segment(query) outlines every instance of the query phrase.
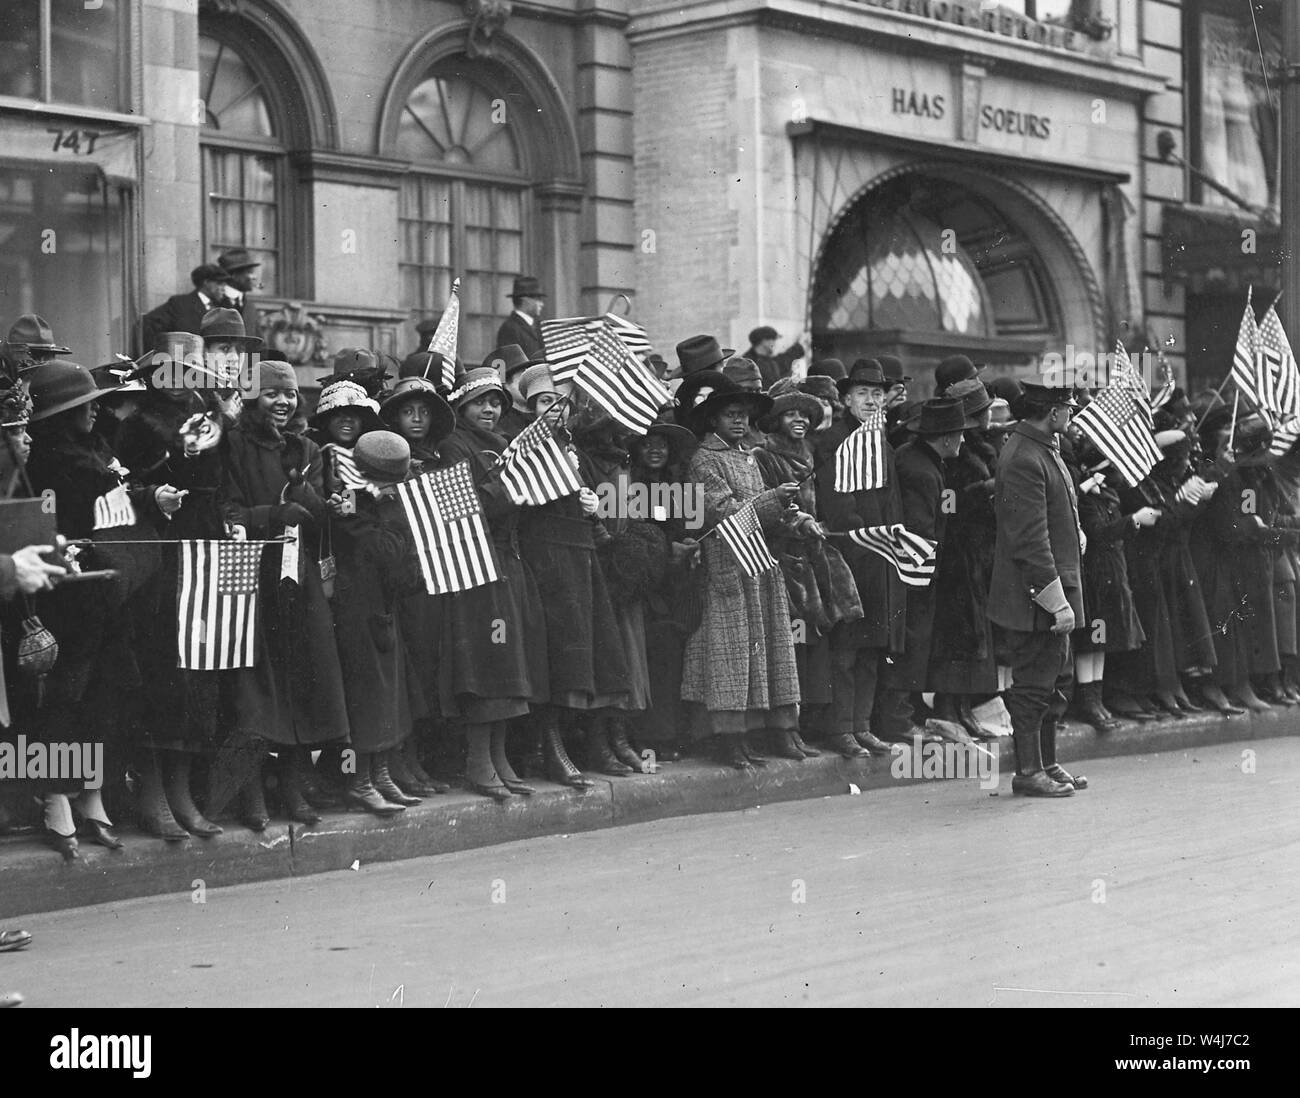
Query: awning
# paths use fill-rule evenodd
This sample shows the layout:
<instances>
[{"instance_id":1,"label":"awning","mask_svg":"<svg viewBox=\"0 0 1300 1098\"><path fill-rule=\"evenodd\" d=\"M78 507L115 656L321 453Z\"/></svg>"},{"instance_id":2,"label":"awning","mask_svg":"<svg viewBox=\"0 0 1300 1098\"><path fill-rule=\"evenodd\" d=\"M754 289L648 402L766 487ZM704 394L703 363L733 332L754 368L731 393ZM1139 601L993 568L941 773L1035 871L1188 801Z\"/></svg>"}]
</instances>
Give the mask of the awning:
<instances>
[{"instance_id":1,"label":"awning","mask_svg":"<svg viewBox=\"0 0 1300 1098\"><path fill-rule=\"evenodd\" d=\"M1163 206L1162 227L1162 255L1163 275L1166 282L1183 284L1192 293L1243 294L1249 286L1277 291L1280 287L1281 242L1279 225L1235 209L1168 203Z\"/></svg>"}]
</instances>

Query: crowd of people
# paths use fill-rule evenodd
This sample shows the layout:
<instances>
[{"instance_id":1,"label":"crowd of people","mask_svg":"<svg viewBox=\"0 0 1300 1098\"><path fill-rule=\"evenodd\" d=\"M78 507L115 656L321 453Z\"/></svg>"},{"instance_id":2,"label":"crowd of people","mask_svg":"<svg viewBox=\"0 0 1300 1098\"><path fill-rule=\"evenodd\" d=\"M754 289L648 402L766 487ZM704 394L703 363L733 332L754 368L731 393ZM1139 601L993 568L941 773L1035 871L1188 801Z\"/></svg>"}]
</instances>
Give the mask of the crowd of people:
<instances>
[{"instance_id":1,"label":"crowd of people","mask_svg":"<svg viewBox=\"0 0 1300 1098\"><path fill-rule=\"evenodd\" d=\"M1134 488L1069 423L1090 394L987 373L961 354L934 368L934 396L916 400L899 358L824 359L796 372L767 327L752 333L754 361L703 335L679 343L676 364L644 356L674 394L645 435L631 433L569 382L556 383L538 327L540 286L521 278L503 341L476 366L418 350L401 361L370 349L341 349L313 402L290 364L263 358L239 311L210 299L189 332L157 329L152 353L131 365L91 370L74 362L40 317L23 317L9 334L0 381L0 497L54 500L62 545L17 547L0 561L7 724L33 742L103 742L107 781L0 781L0 823L35 823L63 858L77 858L77 835L114 849L119 815L167 842L218 835L232 820L261 831L274 815L309 826L344 805L388 817L458 784L499 802L535 793L537 777L584 789L592 773L633 779L661 763L704 752L742 771L782 758L887 756L912 741L993 739L975 710L1001 695L1016 733L1018 792L1064 797L1088 784L1056 763L1054 733L1067 708L1100 731L1214 708L1225 714L1300 704L1296 595L1300 542L1300 456L1270 457L1264 422L1211 398L1194 406L1180 390L1154 414L1162 461ZM180 540L263 540L251 666L209 671L177 666ZM398 484L465 464L492 544L498 579L451 593L429 595ZM517 505L498 474L507 442L540 416L551 425L583 487L542 506ZM909 585L887 557L845 534L900 526L934 545L933 578ZM714 528L751 507L776 566L751 575ZM846 439L881 419L878 479L856 490L840 478ZM157 369L162 353L203 367L186 373ZM253 363L254 384L242 393L232 382Z\"/></svg>"}]
</instances>

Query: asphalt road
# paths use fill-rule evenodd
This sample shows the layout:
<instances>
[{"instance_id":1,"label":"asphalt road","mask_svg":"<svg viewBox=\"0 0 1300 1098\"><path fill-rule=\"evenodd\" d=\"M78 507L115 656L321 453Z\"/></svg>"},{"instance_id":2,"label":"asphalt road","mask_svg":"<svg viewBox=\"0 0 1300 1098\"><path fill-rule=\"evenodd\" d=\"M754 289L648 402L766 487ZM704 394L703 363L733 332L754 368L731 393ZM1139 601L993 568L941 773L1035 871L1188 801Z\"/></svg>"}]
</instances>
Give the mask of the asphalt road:
<instances>
[{"instance_id":1,"label":"asphalt road","mask_svg":"<svg viewBox=\"0 0 1300 1098\"><path fill-rule=\"evenodd\" d=\"M16 922L37 939L24 953L0 955L0 991L21 990L28 1006L433 1006L680 1005L1223 1006L1300 1004L1300 812L1300 738L1282 738L1160 755L1105 759L1082 766L1093 786L1065 802L1011 798L1006 776L996 797L972 781L939 782L537 840L303 878L208 891L202 904L187 893L32 916Z\"/></svg>"}]
</instances>

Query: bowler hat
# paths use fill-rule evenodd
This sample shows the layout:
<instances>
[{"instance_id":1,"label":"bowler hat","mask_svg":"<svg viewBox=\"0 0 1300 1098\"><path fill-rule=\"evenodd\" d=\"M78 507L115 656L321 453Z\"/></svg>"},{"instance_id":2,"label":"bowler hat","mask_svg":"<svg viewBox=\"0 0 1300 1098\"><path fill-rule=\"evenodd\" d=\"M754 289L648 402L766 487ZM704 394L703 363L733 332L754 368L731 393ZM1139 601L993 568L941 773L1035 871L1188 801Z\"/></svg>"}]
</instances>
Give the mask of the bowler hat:
<instances>
[{"instance_id":1,"label":"bowler hat","mask_svg":"<svg viewBox=\"0 0 1300 1098\"><path fill-rule=\"evenodd\" d=\"M991 406L993 399L983 384L976 377L952 383L945 395L951 398L961 400L967 417L975 417Z\"/></svg>"},{"instance_id":2,"label":"bowler hat","mask_svg":"<svg viewBox=\"0 0 1300 1098\"><path fill-rule=\"evenodd\" d=\"M902 361L897 357L889 354L880 354L875 357L880 364L886 379L890 384L903 383L912 380L911 376L904 373Z\"/></svg>"},{"instance_id":3,"label":"bowler hat","mask_svg":"<svg viewBox=\"0 0 1300 1098\"><path fill-rule=\"evenodd\" d=\"M993 398L1000 398L1011 404L1018 400L1023 393L1023 386L1016 378L1004 375L990 379L986 386Z\"/></svg>"},{"instance_id":4,"label":"bowler hat","mask_svg":"<svg viewBox=\"0 0 1300 1098\"><path fill-rule=\"evenodd\" d=\"M827 358L819 361L810 366L807 372L807 376L825 376L837 380L847 377L847 369L839 358Z\"/></svg>"},{"instance_id":5,"label":"bowler hat","mask_svg":"<svg viewBox=\"0 0 1300 1098\"><path fill-rule=\"evenodd\" d=\"M414 400L424 400L430 408L431 423L426 442L432 444L450 434L455 427L455 416L448 402L440 395L432 384L422 378L413 377L400 380L389 393L385 395L379 409L379 415L383 422L391 427L396 421L396 416L401 407Z\"/></svg>"},{"instance_id":6,"label":"bowler hat","mask_svg":"<svg viewBox=\"0 0 1300 1098\"><path fill-rule=\"evenodd\" d=\"M385 484L398 483L406 479L409 473L411 457L410 446L406 439L394 432L385 430L375 430L362 435L357 441L352 451L352 458L359 472L370 481Z\"/></svg>"},{"instance_id":7,"label":"bowler hat","mask_svg":"<svg viewBox=\"0 0 1300 1098\"><path fill-rule=\"evenodd\" d=\"M97 399L112 389L99 389L90 371L80 364L69 361L50 361L39 364L24 375L29 387L33 405L32 422L39 421Z\"/></svg>"},{"instance_id":8,"label":"bowler hat","mask_svg":"<svg viewBox=\"0 0 1300 1098\"><path fill-rule=\"evenodd\" d=\"M516 373L527 368L531 364L531 360L518 344L510 344L496 348L486 356L482 363L483 367L496 370L503 380L507 381Z\"/></svg>"},{"instance_id":9,"label":"bowler hat","mask_svg":"<svg viewBox=\"0 0 1300 1098\"><path fill-rule=\"evenodd\" d=\"M936 367L934 373L936 395L942 395L950 385L957 381L976 377L980 369L967 356L959 354L944 359Z\"/></svg>"},{"instance_id":10,"label":"bowler hat","mask_svg":"<svg viewBox=\"0 0 1300 1098\"><path fill-rule=\"evenodd\" d=\"M966 415L961 398L931 398L920 405L919 414L907 423L907 430L925 436L932 436L959 433L975 425L975 422Z\"/></svg>"},{"instance_id":11,"label":"bowler hat","mask_svg":"<svg viewBox=\"0 0 1300 1098\"><path fill-rule=\"evenodd\" d=\"M260 260L254 259L246 248L239 247L225 250L219 256L217 262L227 273L233 274L263 265Z\"/></svg>"},{"instance_id":12,"label":"bowler hat","mask_svg":"<svg viewBox=\"0 0 1300 1098\"><path fill-rule=\"evenodd\" d=\"M467 402L477 398L487 392L495 391L500 394L507 407L510 400L504 388L498 371L489 367L481 367L468 370L458 380L458 387L447 398L450 405L457 410Z\"/></svg>"},{"instance_id":13,"label":"bowler hat","mask_svg":"<svg viewBox=\"0 0 1300 1098\"><path fill-rule=\"evenodd\" d=\"M515 298L522 297L543 298L547 296L538 279L532 276L519 276L514 279L512 290L508 296Z\"/></svg>"},{"instance_id":14,"label":"bowler hat","mask_svg":"<svg viewBox=\"0 0 1300 1098\"><path fill-rule=\"evenodd\" d=\"M715 385L710 393L691 408L688 417L688 424L698 436L709 430L709 420L720 408L730 403L744 403L749 405L749 416L751 420L761 417L771 410L773 401L766 394L745 389L723 374L719 384Z\"/></svg>"},{"instance_id":15,"label":"bowler hat","mask_svg":"<svg viewBox=\"0 0 1300 1098\"><path fill-rule=\"evenodd\" d=\"M215 308L209 310L200 321L200 335L206 344L218 342L230 342L236 344L242 351L249 352L260 349L264 343L259 337L247 335L241 314L237 310L226 308Z\"/></svg>"},{"instance_id":16,"label":"bowler hat","mask_svg":"<svg viewBox=\"0 0 1300 1098\"><path fill-rule=\"evenodd\" d=\"M418 351L409 355L402 361L398 374L398 378L418 377L438 385L443 375L445 357L439 352Z\"/></svg>"},{"instance_id":17,"label":"bowler hat","mask_svg":"<svg viewBox=\"0 0 1300 1098\"><path fill-rule=\"evenodd\" d=\"M864 385L883 388L887 388L889 384L885 377L880 363L874 359L861 358L855 361L847 377L836 380L837 389L843 397L852 387Z\"/></svg>"},{"instance_id":18,"label":"bowler hat","mask_svg":"<svg viewBox=\"0 0 1300 1098\"><path fill-rule=\"evenodd\" d=\"M52 330L49 324L37 314L22 314L8 332L6 343L25 345L29 351L35 351L58 355L71 354L70 348L55 344Z\"/></svg>"},{"instance_id":19,"label":"bowler hat","mask_svg":"<svg viewBox=\"0 0 1300 1098\"><path fill-rule=\"evenodd\" d=\"M357 383L345 380L332 383L322 389L314 414L309 422L310 426L319 429L325 426L327 418L333 413L347 409L361 418L363 432L383 429L384 424L379 415L379 404L368 396L365 389Z\"/></svg>"},{"instance_id":20,"label":"bowler hat","mask_svg":"<svg viewBox=\"0 0 1300 1098\"><path fill-rule=\"evenodd\" d=\"M230 272L218 264L214 263L206 263L198 266L191 271L190 275L193 286L197 289L206 281L216 281L223 284L229 281Z\"/></svg>"},{"instance_id":21,"label":"bowler hat","mask_svg":"<svg viewBox=\"0 0 1300 1098\"><path fill-rule=\"evenodd\" d=\"M1065 406L1073 409L1079 407L1072 388L1048 386L1024 380L1020 399L1022 405L1043 409L1055 406Z\"/></svg>"},{"instance_id":22,"label":"bowler hat","mask_svg":"<svg viewBox=\"0 0 1300 1098\"><path fill-rule=\"evenodd\" d=\"M803 412L809 418L810 430L816 430L822 421L823 413L820 401L816 397L797 391L785 392L774 398L771 410L759 421L759 428L768 434L776 430L781 416L787 412L798 410Z\"/></svg>"},{"instance_id":23,"label":"bowler hat","mask_svg":"<svg viewBox=\"0 0 1300 1098\"><path fill-rule=\"evenodd\" d=\"M766 340L776 340L780 338L776 329L770 326L764 325L753 329L749 334L748 338L751 346L755 346L759 343Z\"/></svg>"},{"instance_id":24,"label":"bowler hat","mask_svg":"<svg viewBox=\"0 0 1300 1098\"><path fill-rule=\"evenodd\" d=\"M683 377L688 377L697 372L719 367L734 353L734 349L720 347L716 338L706 335L696 335L675 345Z\"/></svg>"}]
</instances>

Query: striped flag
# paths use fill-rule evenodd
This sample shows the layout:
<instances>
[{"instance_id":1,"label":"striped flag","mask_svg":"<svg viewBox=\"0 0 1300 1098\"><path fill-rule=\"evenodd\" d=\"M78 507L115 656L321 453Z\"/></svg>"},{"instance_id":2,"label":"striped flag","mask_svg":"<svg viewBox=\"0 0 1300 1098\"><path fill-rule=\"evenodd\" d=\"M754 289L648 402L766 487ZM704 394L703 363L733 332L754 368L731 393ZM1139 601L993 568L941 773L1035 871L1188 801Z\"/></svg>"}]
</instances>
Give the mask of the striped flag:
<instances>
[{"instance_id":1,"label":"striped flag","mask_svg":"<svg viewBox=\"0 0 1300 1098\"><path fill-rule=\"evenodd\" d=\"M736 512L719 523L716 529L720 538L732 551L747 575L756 577L778 565L767 546L752 502L747 502Z\"/></svg>"},{"instance_id":2,"label":"striped flag","mask_svg":"<svg viewBox=\"0 0 1300 1098\"><path fill-rule=\"evenodd\" d=\"M835 487L836 492L850 492L877 489L886 484L886 464L884 450L884 431L885 415L882 408L870 409L861 426L849 434L836 450Z\"/></svg>"},{"instance_id":3,"label":"striped flag","mask_svg":"<svg viewBox=\"0 0 1300 1098\"><path fill-rule=\"evenodd\" d=\"M648 354L652 349L651 344L645 329L628 318L614 313L606 313L603 318L606 324L628 349L633 355Z\"/></svg>"},{"instance_id":4,"label":"striped flag","mask_svg":"<svg viewBox=\"0 0 1300 1098\"><path fill-rule=\"evenodd\" d=\"M94 501L94 522L93 529L97 530L134 525L138 519L125 485L120 485Z\"/></svg>"},{"instance_id":5,"label":"striped flag","mask_svg":"<svg viewBox=\"0 0 1300 1098\"><path fill-rule=\"evenodd\" d=\"M1153 409L1149 393L1145 381L1136 370L1122 341L1117 339L1115 357L1115 367L1113 376L1108 381L1108 387L1127 390L1149 429L1154 428Z\"/></svg>"},{"instance_id":6,"label":"striped flag","mask_svg":"<svg viewBox=\"0 0 1300 1098\"><path fill-rule=\"evenodd\" d=\"M636 356L640 349L649 350L650 345L639 325L612 314L594 318L571 318L542 322L546 357L556 384L571 381L582 387L610 416L636 434L644 435L662 407L672 401L672 395Z\"/></svg>"},{"instance_id":7,"label":"striped flag","mask_svg":"<svg viewBox=\"0 0 1300 1098\"><path fill-rule=\"evenodd\" d=\"M593 340L602 326L601 318L578 317L552 320L543 320L541 324L547 363L551 366L552 377L557 384L573 380L578 370L591 348Z\"/></svg>"},{"instance_id":8,"label":"striped flag","mask_svg":"<svg viewBox=\"0 0 1300 1098\"><path fill-rule=\"evenodd\" d=\"M432 595L466 590L495 581L500 577L468 461L463 461L448 469L436 470L398 485L397 492L405 510L414 538L427 591Z\"/></svg>"},{"instance_id":9,"label":"striped flag","mask_svg":"<svg viewBox=\"0 0 1300 1098\"><path fill-rule=\"evenodd\" d=\"M1300 376L1290 344L1273 303L1270 307L1258 329L1261 353L1269 356L1266 375L1270 381L1272 405L1269 409L1273 421L1274 435L1270 448L1272 454L1279 456L1287 452L1300 435Z\"/></svg>"},{"instance_id":10,"label":"striped flag","mask_svg":"<svg viewBox=\"0 0 1300 1098\"><path fill-rule=\"evenodd\" d=\"M343 488L355 490L369 490L372 486L370 481L360 473L351 452L333 443L328 443L323 449L332 459L335 476Z\"/></svg>"},{"instance_id":11,"label":"striped flag","mask_svg":"<svg viewBox=\"0 0 1300 1098\"><path fill-rule=\"evenodd\" d=\"M1073 421L1120 473L1128 485L1136 486L1148 475L1162 456L1149 424L1131 390L1123 387L1110 387L1099 392L1087 406L1075 416Z\"/></svg>"},{"instance_id":12,"label":"striped flag","mask_svg":"<svg viewBox=\"0 0 1300 1098\"><path fill-rule=\"evenodd\" d=\"M510 443L502 454L501 482L516 505L540 506L579 491L582 485L565 450L559 445L546 419L539 418L527 426Z\"/></svg>"},{"instance_id":13,"label":"striped flag","mask_svg":"<svg viewBox=\"0 0 1300 1098\"><path fill-rule=\"evenodd\" d=\"M255 659L254 642L259 572L263 544L255 541L183 540L178 542L180 555L178 583L178 666L183 669L210 671L253 667Z\"/></svg>"},{"instance_id":14,"label":"striped flag","mask_svg":"<svg viewBox=\"0 0 1300 1098\"><path fill-rule=\"evenodd\" d=\"M881 556L893 566L904 584L912 586L928 586L935 571L936 544L908 530L900 523L889 526L872 526L849 531L848 536L852 542Z\"/></svg>"},{"instance_id":15,"label":"striped flag","mask_svg":"<svg viewBox=\"0 0 1300 1098\"><path fill-rule=\"evenodd\" d=\"M442 385L449 391L455 388L455 362L458 346L458 331L460 311L460 301L459 297L460 279L456 278L453 283L446 308L431 339L426 351L439 353L443 356Z\"/></svg>"},{"instance_id":16,"label":"striped flag","mask_svg":"<svg viewBox=\"0 0 1300 1098\"><path fill-rule=\"evenodd\" d=\"M1231 376L1236 387L1258 407L1264 406L1258 383L1257 370L1257 352L1260 347L1260 334L1251 302L1251 294L1249 289L1234 351Z\"/></svg>"}]
</instances>

